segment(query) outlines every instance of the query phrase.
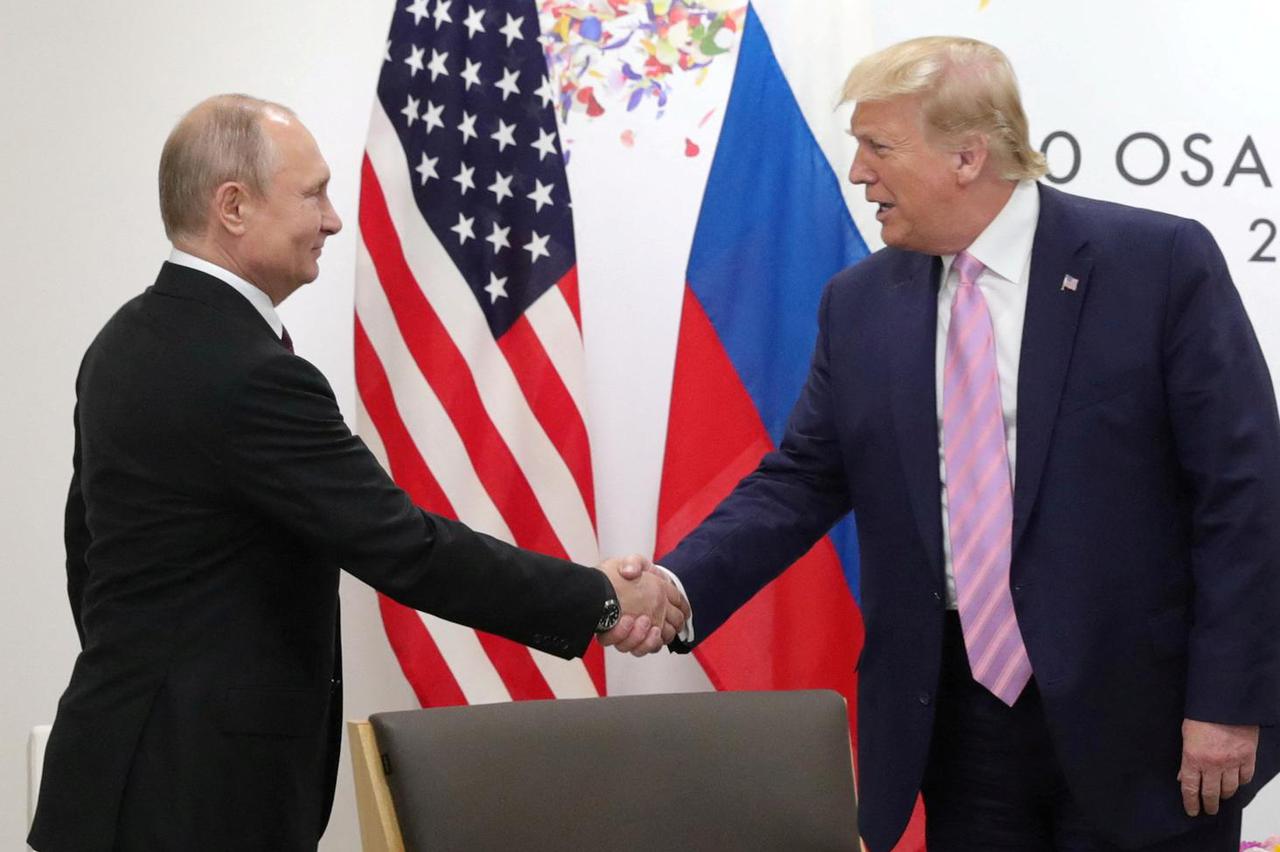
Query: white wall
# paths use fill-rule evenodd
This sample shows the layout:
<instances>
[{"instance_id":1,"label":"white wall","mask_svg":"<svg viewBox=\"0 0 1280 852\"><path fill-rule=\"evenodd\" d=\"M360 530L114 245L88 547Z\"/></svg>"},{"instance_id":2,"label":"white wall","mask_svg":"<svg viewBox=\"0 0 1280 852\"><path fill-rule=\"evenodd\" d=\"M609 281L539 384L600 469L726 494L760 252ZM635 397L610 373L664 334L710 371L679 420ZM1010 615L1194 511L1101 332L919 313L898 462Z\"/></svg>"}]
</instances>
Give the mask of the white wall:
<instances>
[{"instance_id":1,"label":"white wall","mask_svg":"<svg viewBox=\"0 0 1280 852\"><path fill-rule=\"evenodd\" d=\"M26 829L25 743L30 726L51 720L78 647L65 596L61 538L62 504L69 475L74 375L83 350L111 312L150 283L167 251L155 196L155 172L163 139L178 116L202 97L221 91L243 91L290 104L313 131L333 169L332 196L350 228L327 245L321 278L286 302L281 313L298 347L327 374L349 419L355 410L351 336L355 204L360 156L392 4L335 0L222 0L216 3L170 0L38 2L0 0L0 338L0 396L6 431L0 446L0 573L6 581L0 604L0 849L19 849ZM343 580L348 717L416 705L386 645L371 591ZM335 813L322 850L356 850L359 842L346 755Z\"/></svg>"}]
</instances>

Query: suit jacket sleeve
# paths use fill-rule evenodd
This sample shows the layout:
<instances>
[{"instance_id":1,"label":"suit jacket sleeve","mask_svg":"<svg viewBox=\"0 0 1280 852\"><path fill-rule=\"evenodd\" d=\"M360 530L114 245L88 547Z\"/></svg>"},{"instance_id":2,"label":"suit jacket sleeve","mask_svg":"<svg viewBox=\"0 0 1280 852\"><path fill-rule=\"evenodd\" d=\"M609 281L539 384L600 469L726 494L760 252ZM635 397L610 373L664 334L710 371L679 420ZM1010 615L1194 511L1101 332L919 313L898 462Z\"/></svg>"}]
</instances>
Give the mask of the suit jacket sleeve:
<instances>
[{"instance_id":1,"label":"suit jacket sleeve","mask_svg":"<svg viewBox=\"0 0 1280 852\"><path fill-rule=\"evenodd\" d=\"M832 285L828 285L820 303L818 336L806 383L793 409L779 449L764 456L757 469L742 480L714 512L659 562L680 577L694 612L697 643L706 638L750 598L806 552L851 506L835 424L829 358L829 319ZM677 642L671 647L680 653L692 647Z\"/></svg>"},{"instance_id":2,"label":"suit jacket sleeve","mask_svg":"<svg viewBox=\"0 0 1280 852\"><path fill-rule=\"evenodd\" d=\"M230 490L261 514L293 533L326 563L334 563L403 604L461 624L488 631L566 658L584 653L594 633L608 585L607 577L594 569L517 548L475 532L460 523L421 511L391 480L363 443L347 429L326 380L312 365L283 351L252 370L243 384L229 389L221 421L227 425L219 453Z\"/></svg>"},{"instance_id":3,"label":"suit jacket sleeve","mask_svg":"<svg viewBox=\"0 0 1280 852\"><path fill-rule=\"evenodd\" d=\"M1209 233L1196 222L1184 221L1173 241L1165 332L1166 390L1178 461L1189 487L1192 574L1195 587L1189 650L1186 717L1206 721L1237 724L1273 724L1280 721L1280 641L1272 623L1280 600L1280 433L1272 382L1256 338L1221 254Z\"/></svg>"}]
</instances>

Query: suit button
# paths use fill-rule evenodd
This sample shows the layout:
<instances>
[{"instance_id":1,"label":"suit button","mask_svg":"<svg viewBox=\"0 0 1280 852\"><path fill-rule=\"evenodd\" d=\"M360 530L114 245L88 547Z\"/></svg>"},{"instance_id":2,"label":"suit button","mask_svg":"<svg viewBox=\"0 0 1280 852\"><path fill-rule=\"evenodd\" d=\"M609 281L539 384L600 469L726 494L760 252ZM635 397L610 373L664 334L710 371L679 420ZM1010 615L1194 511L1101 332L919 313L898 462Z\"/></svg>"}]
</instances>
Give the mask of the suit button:
<instances>
[{"instance_id":1,"label":"suit button","mask_svg":"<svg viewBox=\"0 0 1280 852\"><path fill-rule=\"evenodd\" d=\"M933 598L937 601L942 601L942 596L941 592L935 590L932 594Z\"/></svg>"},{"instance_id":2,"label":"suit button","mask_svg":"<svg viewBox=\"0 0 1280 852\"><path fill-rule=\"evenodd\" d=\"M930 705L931 699L930 694L926 691L919 692L917 697L920 704L926 706Z\"/></svg>"}]
</instances>

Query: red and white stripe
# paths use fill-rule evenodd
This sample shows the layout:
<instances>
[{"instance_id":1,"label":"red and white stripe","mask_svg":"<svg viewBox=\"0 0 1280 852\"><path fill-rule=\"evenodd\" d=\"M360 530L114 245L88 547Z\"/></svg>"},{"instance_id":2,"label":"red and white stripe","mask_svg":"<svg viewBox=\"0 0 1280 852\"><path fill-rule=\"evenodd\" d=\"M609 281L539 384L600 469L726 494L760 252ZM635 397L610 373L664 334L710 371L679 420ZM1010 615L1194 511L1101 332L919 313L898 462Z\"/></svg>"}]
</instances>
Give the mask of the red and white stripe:
<instances>
[{"instance_id":1,"label":"red and white stripe","mask_svg":"<svg viewBox=\"0 0 1280 852\"><path fill-rule=\"evenodd\" d=\"M410 169L387 114L375 103L361 180L356 298L356 375L359 398L358 431L396 479L422 507L523 547L591 565L598 560L591 465L584 410L584 366L575 269L540 298L499 340L494 339L472 291L419 213L409 183ZM403 669L424 707L515 699L590 696L604 693L603 661L597 647L583 660L565 661L483 633L416 612L381 597L384 625Z\"/></svg>"}]
</instances>

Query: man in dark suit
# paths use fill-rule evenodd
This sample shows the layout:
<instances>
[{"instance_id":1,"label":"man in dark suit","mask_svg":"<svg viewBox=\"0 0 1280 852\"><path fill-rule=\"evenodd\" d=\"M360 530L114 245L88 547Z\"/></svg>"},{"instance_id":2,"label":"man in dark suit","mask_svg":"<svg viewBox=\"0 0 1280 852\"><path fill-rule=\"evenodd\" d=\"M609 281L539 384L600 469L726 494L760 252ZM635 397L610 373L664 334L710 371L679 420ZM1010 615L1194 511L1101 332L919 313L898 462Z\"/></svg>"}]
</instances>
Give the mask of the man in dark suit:
<instances>
[{"instance_id":1,"label":"man in dark suit","mask_svg":"<svg viewBox=\"0 0 1280 852\"><path fill-rule=\"evenodd\" d=\"M221 96L202 103L182 120L166 142L160 173L162 215L176 250L150 289L121 308L89 347L78 376L74 468L66 515L68 589L82 648L53 726L30 844L42 852L314 851L331 807L340 743L339 567L407 605L568 658L582 655L594 634L607 643L652 650L681 622L660 581L623 581L615 559L596 570L518 549L416 508L345 425L325 378L294 353L273 307L316 275L322 245L342 226L326 195L329 171L312 138L289 109L243 96Z\"/></svg>"},{"instance_id":2,"label":"man in dark suit","mask_svg":"<svg viewBox=\"0 0 1280 852\"><path fill-rule=\"evenodd\" d=\"M1225 262L1207 230L1191 220L1071 196L1035 183L1046 167L1030 143L1012 69L997 49L968 39L932 38L898 44L860 62L845 84L858 150L849 176L875 205L886 248L832 279L822 299L812 368L780 446L662 563L680 578L692 606L694 639L704 638L852 509L858 522L864 626L858 705L861 834L872 851L889 851L906 826L918 790L924 793L929 850L1213 851L1238 849L1241 807L1276 770L1280 685L1280 637L1272 625L1280 600L1280 434L1271 379Z\"/></svg>"}]
</instances>

